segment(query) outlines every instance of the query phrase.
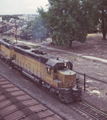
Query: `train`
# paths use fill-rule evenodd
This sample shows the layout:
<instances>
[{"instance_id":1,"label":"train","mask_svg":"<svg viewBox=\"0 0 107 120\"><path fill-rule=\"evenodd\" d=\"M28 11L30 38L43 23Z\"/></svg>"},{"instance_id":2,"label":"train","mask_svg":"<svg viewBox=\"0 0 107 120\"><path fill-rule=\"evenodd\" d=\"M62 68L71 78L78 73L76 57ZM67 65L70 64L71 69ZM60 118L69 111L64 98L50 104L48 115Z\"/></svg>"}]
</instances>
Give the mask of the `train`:
<instances>
[{"instance_id":1,"label":"train","mask_svg":"<svg viewBox=\"0 0 107 120\"><path fill-rule=\"evenodd\" d=\"M41 49L35 48L35 49L25 45L12 43L11 41L5 39L1 39L0 42L0 56L3 61L7 63L14 68L15 68L21 72L29 78L38 84L38 85L47 89L53 94L59 95L58 96L59 100L63 102L64 103L70 103L72 102L81 100L82 92L81 88L79 86L79 81L76 77L76 73L77 72L73 71L73 65L70 61L59 58L51 55L47 53L40 50Z\"/></svg>"}]
</instances>

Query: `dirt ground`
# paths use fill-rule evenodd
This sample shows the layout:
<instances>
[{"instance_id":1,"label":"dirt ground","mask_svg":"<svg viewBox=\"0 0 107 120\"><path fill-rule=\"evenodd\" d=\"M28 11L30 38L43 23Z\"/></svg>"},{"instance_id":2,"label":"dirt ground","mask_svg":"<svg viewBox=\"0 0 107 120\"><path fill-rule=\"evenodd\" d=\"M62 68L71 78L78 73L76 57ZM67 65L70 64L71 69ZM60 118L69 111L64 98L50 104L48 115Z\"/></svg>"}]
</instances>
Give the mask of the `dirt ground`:
<instances>
[{"instance_id":1,"label":"dirt ground","mask_svg":"<svg viewBox=\"0 0 107 120\"><path fill-rule=\"evenodd\" d=\"M63 48L65 47L60 47L49 45L50 46L57 48L63 49L69 51L79 54L93 56L105 59L107 59L107 40L102 40L102 34L96 33L98 34L88 34L87 38L85 43L81 43L76 41L76 43L74 40L73 45L71 49Z\"/></svg>"},{"instance_id":2,"label":"dirt ground","mask_svg":"<svg viewBox=\"0 0 107 120\"><path fill-rule=\"evenodd\" d=\"M83 57L79 57L79 54L83 56L91 56L100 58L105 59L107 59L107 42L106 40L102 40L102 38L101 34L89 34L87 38L86 43L82 44L83 43L75 42L73 43L73 47L70 49L54 46L51 45L47 43L42 44L42 45L46 45L45 49L44 47L44 51L47 50L45 51L49 53L52 55L63 58L63 59L67 59L71 61L72 62L74 67L73 67L75 71L88 75L88 76L93 77L99 80L107 82L107 63L103 63L103 62L96 61L89 59L84 59ZM86 80L86 91L83 91L83 99L87 100L87 101L101 109L105 111L107 111L107 84L93 80L87 77ZM82 88L82 90L84 86L83 76L78 75L80 80L80 85ZM64 50L68 52L58 51L57 49ZM55 48L52 50L47 48L50 47ZM77 55L76 55L72 53L77 53Z\"/></svg>"},{"instance_id":3,"label":"dirt ground","mask_svg":"<svg viewBox=\"0 0 107 120\"><path fill-rule=\"evenodd\" d=\"M86 43L82 44L78 43L79 44L76 43L74 44L73 49L72 51L80 54L86 55L93 56L101 58L107 59L107 40L102 40L102 36L96 35L90 36L92 35L88 36Z\"/></svg>"},{"instance_id":4,"label":"dirt ground","mask_svg":"<svg viewBox=\"0 0 107 120\"><path fill-rule=\"evenodd\" d=\"M102 35L100 34L89 34L85 43L83 44L78 42L74 42L73 45L74 46L70 49L69 49L62 47L52 46L50 43L50 39L47 40L47 41L40 43L35 43L35 45L41 46L40 49L48 53L57 57L58 57L69 60L70 61L73 63L73 69L78 72L83 73L83 74L86 73L86 75L93 77L99 80L107 82L107 63L100 62L89 59L85 59L80 55L85 56L92 56L104 59L107 59L107 42L106 40L102 40ZM102 83L91 79L90 80L87 76L86 83L86 91L83 91L83 95L82 98L86 100L92 104L103 110L107 112L107 84ZM84 82L83 79L83 75L82 77L77 75L78 78L79 76L80 81L80 85L82 88L83 89Z\"/></svg>"}]
</instances>

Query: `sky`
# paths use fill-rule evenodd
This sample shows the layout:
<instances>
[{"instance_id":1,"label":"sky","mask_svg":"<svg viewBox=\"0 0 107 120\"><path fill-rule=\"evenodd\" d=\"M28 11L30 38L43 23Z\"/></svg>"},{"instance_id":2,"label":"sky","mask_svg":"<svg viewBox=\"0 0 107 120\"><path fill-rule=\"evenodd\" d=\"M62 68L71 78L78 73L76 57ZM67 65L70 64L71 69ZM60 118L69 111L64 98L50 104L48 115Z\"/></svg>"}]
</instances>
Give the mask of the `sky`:
<instances>
[{"instance_id":1,"label":"sky","mask_svg":"<svg viewBox=\"0 0 107 120\"><path fill-rule=\"evenodd\" d=\"M48 0L0 0L0 15L6 15L21 14L34 14L38 13L36 12L38 7L43 7L45 11L46 9L47 11L47 6L46 5L48 4Z\"/></svg>"}]
</instances>

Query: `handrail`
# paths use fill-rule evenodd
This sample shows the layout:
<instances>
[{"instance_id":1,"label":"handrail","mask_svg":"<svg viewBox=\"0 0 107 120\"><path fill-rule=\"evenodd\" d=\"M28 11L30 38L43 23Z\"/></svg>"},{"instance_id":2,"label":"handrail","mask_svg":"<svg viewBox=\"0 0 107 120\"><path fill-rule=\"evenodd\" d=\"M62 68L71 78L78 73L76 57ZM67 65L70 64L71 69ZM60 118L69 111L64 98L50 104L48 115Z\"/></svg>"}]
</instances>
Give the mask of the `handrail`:
<instances>
[{"instance_id":1,"label":"handrail","mask_svg":"<svg viewBox=\"0 0 107 120\"><path fill-rule=\"evenodd\" d=\"M60 76L62 80L63 78L63 77L57 73L53 73L53 75L56 75L59 80L59 78Z\"/></svg>"},{"instance_id":2,"label":"handrail","mask_svg":"<svg viewBox=\"0 0 107 120\"><path fill-rule=\"evenodd\" d=\"M74 71L77 73L84 76L84 74L86 75L86 77L87 77L96 81L97 81L107 84L107 82L100 80L96 78L90 76L85 74L85 72L83 75L83 73L78 73L80 72Z\"/></svg>"}]
</instances>

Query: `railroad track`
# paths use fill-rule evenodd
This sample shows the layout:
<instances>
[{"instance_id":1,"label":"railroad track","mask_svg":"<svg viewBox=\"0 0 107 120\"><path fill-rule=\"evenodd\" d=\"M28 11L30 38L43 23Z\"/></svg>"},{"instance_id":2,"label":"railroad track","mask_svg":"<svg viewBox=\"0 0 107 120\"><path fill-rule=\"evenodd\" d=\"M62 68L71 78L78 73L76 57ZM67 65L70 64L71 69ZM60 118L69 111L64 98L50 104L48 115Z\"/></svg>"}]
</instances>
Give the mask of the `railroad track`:
<instances>
[{"instance_id":1,"label":"railroad track","mask_svg":"<svg viewBox=\"0 0 107 120\"><path fill-rule=\"evenodd\" d=\"M43 105L39 102L30 96L28 95L13 84L5 78L0 75L0 120L25 120L35 120L34 118L36 118L36 120L50 120L50 119L55 120L61 120L63 119L56 114L50 110L45 106ZM74 104L72 104L66 105L72 109L73 107L84 113L90 117L95 120L107 120L107 114L84 101L80 102ZM44 90L50 93L50 92L46 90L43 87L43 91ZM21 115L19 116L15 114L20 114L21 112ZM54 97L57 99L57 98L56 94ZM6 103L10 101L10 103L8 104ZM1 107L4 103L5 105ZM1 72L2 70L2 68L0 70ZM3 66L0 66L1 68ZM28 108L28 112L27 110ZM30 108L30 112L29 110ZM39 115L39 119L38 117Z\"/></svg>"},{"instance_id":2,"label":"railroad track","mask_svg":"<svg viewBox=\"0 0 107 120\"><path fill-rule=\"evenodd\" d=\"M73 107L84 113L90 117L95 120L107 120L107 113L106 113L91 105L85 101L82 101L71 105L67 105L71 108Z\"/></svg>"},{"instance_id":3,"label":"railroad track","mask_svg":"<svg viewBox=\"0 0 107 120\"><path fill-rule=\"evenodd\" d=\"M44 105L40 103L40 102L33 98L29 95L23 91L19 88L17 87L8 80L2 76L0 74L0 120L64 120L54 112L48 108Z\"/></svg>"}]
</instances>

